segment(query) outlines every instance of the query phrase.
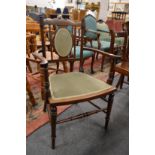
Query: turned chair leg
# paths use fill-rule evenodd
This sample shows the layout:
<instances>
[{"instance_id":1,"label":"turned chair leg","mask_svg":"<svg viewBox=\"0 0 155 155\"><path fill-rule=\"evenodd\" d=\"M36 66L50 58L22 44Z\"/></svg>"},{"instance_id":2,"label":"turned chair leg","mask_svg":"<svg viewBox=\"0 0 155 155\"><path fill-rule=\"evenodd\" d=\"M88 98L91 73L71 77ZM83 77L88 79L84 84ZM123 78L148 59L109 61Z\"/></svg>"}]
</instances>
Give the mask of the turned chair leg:
<instances>
[{"instance_id":1,"label":"turned chair leg","mask_svg":"<svg viewBox=\"0 0 155 155\"><path fill-rule=\"evenodd\" d=\"M74 66L74 61L71 61L70 64L70 72L73 72Z\"/></svg>"},{"instance_id":2,"label":"turned chair leg","mask_svg":"<svg viewBox=\"0 0 155 155\"><path fill-rule=\"evenodd\" d=\"M120 85L120 89L122 89L122 87L124 80L124 75L121 75L116 86L117 89Z\"/></svg>"},{"instance_id":3,"label":"turned chair leg","mask_svg":"<svg viewBox=\"0 0 155 155\"><path fill-rule=\"evenodd\" d=\"M112 107L113 102L114 94L110 94L108 100L108 102L106 116L105 121L106 119L105 124L105 128L107 131L109 121L110 119L110 115Z\"/></svg>"},{"instance_id":4,"label":"turned chair leg","mask_svg":"<svg viewBox=\"0 0 155 155\"><path fill-rule=\"evenodd\" d=\"M55 106L51 106L51 121L50 119L51 125L51 145L52 149L55 149L55 145L56 133L56 126L57 112L57 107Z\"/></svg>"},{"instance_id":5,"label":"turned chair leg","mask_svg":"<svg viewBox=\"0 0 155 155\"><path fill-rule=\"evenodd\" d=\"M105 57L102 55L101 68L101 72L103 72L104 59Z\"/></svg>"},{"instance_id":6,"label":"turned chair leg","mask_svg":"<svg viewBox=\"0 0 155 155\"><path fill-rule=\"evenodd\" d=\"M120 88L121 90L124 82L124 75L122 75L122 77L120 85Z\"/></svg>"},{"instance_id":7,"label":"turned chair leg","mask_svg":"<svg viewBox=\"0 0 155 155\"><path fill-rule=\"evenodd\" d=\"M96 56L96 60L98 60L98 57L99 53L97 53Z\"/></svg>"},{"instance_id":8,"label":"turned chair leg","mask_svg":"<svg viewBox=\"0 0 155 155\"><path fill-rule=\"evenodd\" d=\"M59 66L59 62L56 62L57 67L56 74L58 73Z\"/></svg>"},{"instance_id":9,"label":"turned chair leg","mask_svg":"<svg viewBox=\"0 0 155 155\"><path fill-rule=\"evenodd\" d=\"M95 73L94 72L93 67L94 65L95 55L94 53L92 57L91 68L91 74Z\"/></svg>"},{"instance_id":10,"label":"turned chair leg","mask_svg":"<svg viewBox=\"0 0 155 155\"><path fill-rule=\"evenodd\" d=\"M33 107L34 106L36 105L35 99L31 91L30 85L26 77L26 89L28 93L30 101L31 101Z\"/></svg>"},{"instance_id":11,"label":"turned chair leg","mask_svg":"<svg viewBox=\"0 0 155 155\"><path fill-rule=\"evenodd\" d=\"M83 66L84 64L84 60L82 60L80 66L79 70L80 72L84 72Z\"/></svg>"}]
</instances>

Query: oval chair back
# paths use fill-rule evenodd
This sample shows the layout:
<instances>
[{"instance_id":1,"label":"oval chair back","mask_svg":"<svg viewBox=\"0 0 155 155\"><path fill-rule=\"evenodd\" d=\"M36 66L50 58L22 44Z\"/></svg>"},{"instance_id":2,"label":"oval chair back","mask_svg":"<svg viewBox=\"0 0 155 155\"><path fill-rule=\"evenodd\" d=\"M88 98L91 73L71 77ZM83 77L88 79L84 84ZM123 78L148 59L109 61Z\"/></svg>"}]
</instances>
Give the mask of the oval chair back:
<instances>
[{"instance_id":1,"label":"oval chair back","mask_svg":"<svg viewBox=\"0 0 155 155\"><path fill-rule=\"evenodd\" d=\"M66 20L62 18L60 19L57 18L53 19L43 19L42 15L41 17L40 15L40 27L41 31L42 47L42 54L45 58L46 56L46 51L44 33L44 29L45 25L47 30L48 28L48 32L46 32L46 33L49 39L50 45L50 50L51 52L55 52L59 57L60 58L56 61L67 61L71 62L76 61L77 57L76 59L76 24L70 20ZM52 27L56 28L54 29L56 30L52 31ZM52 59L51 61L53 61Z\"/></svg>"}]
</instances>

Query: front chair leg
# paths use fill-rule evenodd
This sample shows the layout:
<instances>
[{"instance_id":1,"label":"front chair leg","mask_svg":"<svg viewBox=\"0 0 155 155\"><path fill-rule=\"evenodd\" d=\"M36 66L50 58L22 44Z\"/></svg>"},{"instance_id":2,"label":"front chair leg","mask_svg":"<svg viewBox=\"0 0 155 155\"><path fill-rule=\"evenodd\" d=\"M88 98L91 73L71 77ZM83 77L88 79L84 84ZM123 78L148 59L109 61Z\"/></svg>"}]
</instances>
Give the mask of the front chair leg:
<instances>
[{"instance_id":1,"label":"front chair leg","mask_svg":"<svg viewBox=\"0 0 155 155\"><path fill-rule=\"evenodd\" d=\"M50 119L51 125L51 143L52 149L55 149L55 145L56 131L56 126L57 112L57 107L55 106L51 106L51 121Z\"/></svg>"},{"instance_id":2,"label":"front chair leg","mask_svg":"<svg viewBox=\"0 0 155 155\"><path fill-rule=\"evenodd\" d=\"M107 110L106 115L106 116L105 120L106 118L105 126L106 131L107 129L110 117L110 115L112 107L113 102L114 94L110 94L108 100Z\"/></svg>"}]
</instances>

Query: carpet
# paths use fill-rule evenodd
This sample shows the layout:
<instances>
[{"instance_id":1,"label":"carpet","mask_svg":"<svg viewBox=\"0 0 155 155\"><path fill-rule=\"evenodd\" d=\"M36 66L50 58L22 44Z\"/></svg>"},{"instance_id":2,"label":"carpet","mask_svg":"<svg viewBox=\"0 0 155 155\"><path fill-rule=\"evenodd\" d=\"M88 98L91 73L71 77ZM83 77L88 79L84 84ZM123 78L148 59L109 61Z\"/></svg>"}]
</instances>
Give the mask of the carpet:
<instances>
[{"instance_id":1,"label":"carpet","mask_svg":"<svg viewBox=\"0 0 155 155\"><path fill-rule=\"evenodd\" d=\"M56 149L54 150L51 149L51 139L50 134L51 132L49 123L45 125L32 134L31 136L27 137L26 146L26 154L29 155L129 155L129 92L128 85L124 84L122 89L117 91L115 94L109 125L107 132L104 129L105 118L105 114L101 112L97 114L87 117L73 121L62 124L57 125ZM83 112L94 109L88 102L83 102L85 103L80 103L76 105L71 106L68 110L59 115L58 118L59 119ZM95 99L97 100L93 100L94 103L102 107L106 105L104 101L100 99Z\"/></svg>"},{"instance_id":2,"label":"carpet","mask_svg":"<svg viewBox=\"0 0 155 155\"><path fill-rule=\"evenodd\" d=\"M33 107L30 102L29 99L28 94L27 96L27 100L26 102L27 106L26 123L26 136L28 136L30 135L39 128L46 124L48 121L48 117L47 113L43 112L43 102L41 98L41 91L40 84L40 80L35 80L37 79L32 78L32 76L28 76L29 84L30 82L32 92L35 98L37 105ZM101 80L106 81L108 77L109 66L108 62L107 64L105 59L104 72L100 72L101 58L100 56L99 58L94 64L94 69L95 73L92 76L96 78ZM85 73L90 74L90 69L91 57L90 59L86 60L84 64L84 71ZM58 114L60 114L68 108L69 108L68 104L67 106L62 106L58 108ZM79 66L79 62L76 62L74 66L74 71L78 71ZM39 73L38 75L35 75L35 78L39 79L39 75L40 77ZM60 67L62 67L61 65Z\"/></svg>"}]
</instances>

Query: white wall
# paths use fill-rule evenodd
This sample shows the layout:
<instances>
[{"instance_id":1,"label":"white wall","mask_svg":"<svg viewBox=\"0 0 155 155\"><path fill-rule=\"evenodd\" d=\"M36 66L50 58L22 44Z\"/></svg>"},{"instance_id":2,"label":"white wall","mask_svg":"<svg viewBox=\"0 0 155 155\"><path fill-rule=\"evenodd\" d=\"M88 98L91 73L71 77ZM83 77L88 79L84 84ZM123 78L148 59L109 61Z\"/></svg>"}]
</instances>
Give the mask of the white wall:
<instances>
[{"instance_id":1,"label":"white wall","mask_svg":"<svg viewBox=\"0 0 155 155\"><path fill-rule=\"evenodd\" d=\"M108 6L109 0L100 0L100 6L99 19L103 19L101 20L106 21L107 19L108 10Z\"/></svg>"}]
</instances>

